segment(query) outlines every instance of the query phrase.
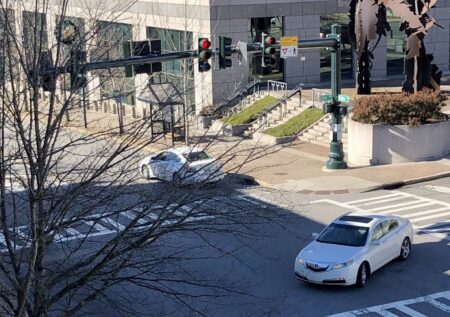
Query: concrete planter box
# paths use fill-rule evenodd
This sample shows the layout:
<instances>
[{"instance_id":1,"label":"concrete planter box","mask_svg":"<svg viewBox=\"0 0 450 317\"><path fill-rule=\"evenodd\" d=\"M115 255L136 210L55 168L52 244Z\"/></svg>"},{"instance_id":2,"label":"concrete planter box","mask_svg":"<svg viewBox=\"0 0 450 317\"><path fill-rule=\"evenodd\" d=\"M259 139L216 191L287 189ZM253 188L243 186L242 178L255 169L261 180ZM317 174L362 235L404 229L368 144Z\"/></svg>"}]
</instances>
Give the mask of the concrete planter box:
<instances>
[{"instance_id":1,"label":"concrete planter box","mask_svg":"<svg viewBox=\"0 0 450 317\"><path fill-rule=\"evenodd\" d=\"M248 124L238 125L233 126L228 124L223 123L223 121L219 120L215 120L212 124L210 130L213 131L217 132L222 131L223 135L230 136L239 136L243 134L244 134L244 132L250 128L252 124Z\"/></svg>"},{"instance_id":2,"label":"concrete planter box","mask_svg":"<svg viewBox=\"0 0 450 317\"><path fill-rule=\"evenodd\" d=\"M259 132L255 132L253 135L253 140L258 143L265 145L275 145L289 143L293 141L298 137L296 136L276 137L263 133Z\"/></svg>"},{"instance_id":3,"label":"concrete planter box","mask_svg":"<svg viewBox=\"0 0 450 317\"><path fill-rule=\"evenodd\" d=\"M350 119L348 121L348 163L355 165L368 165L389 164L406 162L441 159L450 153L450 120L422 125L416 127L403 125L394 126L390 125L375 125L358 123Z\"/></svg>"}]
</instances>

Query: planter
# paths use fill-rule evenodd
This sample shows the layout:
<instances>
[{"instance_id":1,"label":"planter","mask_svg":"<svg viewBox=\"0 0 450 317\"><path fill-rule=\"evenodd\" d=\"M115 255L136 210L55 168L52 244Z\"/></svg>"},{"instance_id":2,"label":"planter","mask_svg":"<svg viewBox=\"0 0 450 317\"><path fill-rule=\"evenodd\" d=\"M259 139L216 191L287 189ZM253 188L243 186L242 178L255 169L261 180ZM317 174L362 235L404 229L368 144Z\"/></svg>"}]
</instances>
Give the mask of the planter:
<instances>
[{"instance_id":1,"label":"planter","mask_svg":"<svg viewBox=\"0 0 450 317\"><path fill-rule=\"evenodd\" d=\"M202 129L207 129L211 126L213 121L216 118L212 116L198 116L198 127Z\"/></svg>"},{"instance_id":2,"label":"planter","mask_svg":"<svg viewBox=\"0 0 450 317\"><path fill-rule=\"evenodd\" d=\"M355 165L369 165L388 164L439 159L447 156L450 152L450 120L416 126L396 125L375 125L359 123L349 119L348 122L348 163Z\"/></svg>"},{"instance_id":3,"label":"planter","mask_svg":"<svg viewBox=\"0 0 450 317\"><path fill-rule=\"evenodd\" d=\"M258 143L265 145L275 145L289 143L293 141L298 137L296 136L275 137L264 133L259 132L255 132L253 135L253 140Z\"/></svg>"}]
</instances>

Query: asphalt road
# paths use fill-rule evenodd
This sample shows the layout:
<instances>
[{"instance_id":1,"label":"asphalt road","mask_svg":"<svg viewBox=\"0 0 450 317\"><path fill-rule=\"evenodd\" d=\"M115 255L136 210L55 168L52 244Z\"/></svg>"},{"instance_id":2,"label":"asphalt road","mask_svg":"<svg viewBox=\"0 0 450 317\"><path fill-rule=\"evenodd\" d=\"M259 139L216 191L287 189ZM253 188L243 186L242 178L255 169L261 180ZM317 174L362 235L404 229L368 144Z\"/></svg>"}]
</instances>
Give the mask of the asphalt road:
<instances>
[{"instance_id":1,"label":"asphalt road","mask_svg":"<svg viewBox=\"0 0 450 317\"><path fill-rule=\"evenodd\" d=\"M263 212L267 215L273 214L276 221L255 224L255 230L240 228L240 234L232 234L212 232L202 236L210 245L203 248L192 248L191 256L202 256L201 260L179 263L183 273L196 274L219 280L238 293L189 299L184 303L178 300L170 300L158 293L132 285L111 291L111 297L147 315L196 316L202 314L209 316L322 316L345 313L338 316L448 316L450 312L450 216L450 179L441 179L396 190L322 197L301 195L253 187L242 187L214 194L216 198L214 208L238 208ZM308 285L295 279L293 272L294 260L297 254L311 239L311 234L318 231L335 218L350 210L375 210L388 213L392 210L410 218L417 230L411 256L406 262L393 261L373 275L364 289L352 287L328 287ZM88 316L121 316L117 308L106 304L89 307ZM199 241L195 233L177 233L173 237L180 247L199 246ZM187 309L185 305L191 305L197 312ZM196 295L196 285L189 290ZM230 253L224 257L223 250ZM198 295L203 294L199 289Z\"/></svg>"}]
</instances>

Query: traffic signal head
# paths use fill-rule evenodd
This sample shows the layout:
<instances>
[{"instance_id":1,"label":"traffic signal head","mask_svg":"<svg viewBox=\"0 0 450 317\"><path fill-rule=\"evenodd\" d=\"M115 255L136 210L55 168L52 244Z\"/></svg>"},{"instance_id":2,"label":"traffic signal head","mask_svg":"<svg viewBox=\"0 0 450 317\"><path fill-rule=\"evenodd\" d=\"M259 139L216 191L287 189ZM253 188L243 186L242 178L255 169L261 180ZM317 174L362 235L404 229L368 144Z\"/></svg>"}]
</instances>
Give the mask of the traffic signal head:
<instances>
[{"instance_id":1,"label":"traffic signal head","mask_svg":"<svg viewBox=\"0 0 450 317\"><path fill-rule=\"evenodd\" d=\"M227 37L224 37L220 36L219 39L219 68L222 69L232 67L232 62L231 58L232 54L232 49L231 45L232 43L232 39Z\"/></svg>"},{"instance_id":2,"label":"traffic signal head","mask_svg":"<svg viewBox=\"0 0 450 317\"><path fill-rule=\"evenodd\" d=\"M208 61L211 57L212 55L211 46L211 42L206 38L199 38L198 41L198 53L199 57L198 64L199 62L198 68L199 72L203 72L208 71L212 68Z\"/></svg>"},{"instance_id":3,"label":"traffic signal head","mask_svg":"<svg viewBox=\"0 0 450 317\"><path fill-rule=\"evenodd\" d=\"M274 56L276 52L276 48L272 45L276 45L276 40L275 38L264 33L262 33L262 66L265 67L269 67L273 66L276 62L276 60Z\"/></svg>"},{"instance_id":4,"label":"traffic signal head","mask_svg":"<svg viewBox=\"0 0 450 317\"><path fill-rule=\"evenodd\" d=\"M70 58L71 66L70 71L71 89L73 92L77 91L81 88L83 88L87 86L86 72L82 64L86 62L86 51L74 50L70 52L71 56Z\"/></svg>"},{"instance_id":5,"label":"traffic signal head","mask_svg":"<svg viewBox=\"0 0 450 317\"><path fill-rule=\"evenodd\" d=\"M124 43L124 57L140 56L159 55L161 54L161 40L147 40L143 41L133 41ZM125 77L132 77L138 74L150 74L162 71L162 62L155 62L157 63L135 65L133 66L125 66Z\"/></svg>"}]
</instances>

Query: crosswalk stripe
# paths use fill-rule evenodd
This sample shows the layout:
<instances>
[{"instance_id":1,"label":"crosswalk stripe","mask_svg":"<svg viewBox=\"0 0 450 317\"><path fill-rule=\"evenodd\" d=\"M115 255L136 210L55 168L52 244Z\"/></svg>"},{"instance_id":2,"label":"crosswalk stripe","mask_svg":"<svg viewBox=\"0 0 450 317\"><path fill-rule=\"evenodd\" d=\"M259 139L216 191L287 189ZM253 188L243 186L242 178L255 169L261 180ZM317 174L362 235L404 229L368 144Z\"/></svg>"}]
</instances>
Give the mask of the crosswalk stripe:
<instances>
[{"instance_id":1,"label":"crosswalk stripe","mask_svg":"<svg viewBox=\"0 0 450 317\"><path fill-rule=\"evenodd\" d=\"M426 188L436 191L444 193L450 193L450 188L448 187L433 185L427 185L423 187Z\"/></svg>"},{"instance_id":2,"label":"crosswalk stripe","mask_svg":"<svg viewBox=\"0 0 450 317\"><path fill-rule=\"evenodd\" d=\"M449 313L450 313L450 306L449 306L434 299L429 299L427 302L439 309L440 309Z\"/></svg>"},{"instance_id":3,"label":"crosswalk stripe","mask_svg":"<svg viewBox=\"0 0 450 317\"><path fill-rule=\"evenodd\" d=\"M111 225L120 231L124 230L125 228L125 226L114 220L108 217L103 219L101 219Z\"/></svg>"},{"instance_id":4,"label":"crosswalk stripe","mask_svg":"<svg viewBox=\"0 0 450 317\"><path fill-rule=\"evenodd\" d=\"M96 222L89 220L90 221L85 221L86 225L90 226L88 227L93 227L98 231L107 233L111 233L114 232L114 231L107 228L103 226L97 222Z\"/></svg>"},{"instance_id":5,"label":"crosswalk stripe","mask_svg":"<svg viewBox=\"0 0 450 317\"><path fill-rule=\"evenodd\" d=\"M72 228L65 228L66 231L72 236L77 236L81 234L80 232Z\"/></svg>"},{"instance_id":6,"label":"crosswalk stripe","mask_svg":"<svg viewBox=\"0 0 450 317\"><path fill-rule=\"evenodd\" d=\"M429 216L427 216L419 218L414 218L409 221L413 222L413 223L422 221L432 219L446 216L450 216L450 212L445 212L447 213L441 213Z\"/></svg>"},{"instance_id":7,"label":"crosswalk stripe","mask_svg":"<svg viewBox=\"0 0 450 317\"><path fill-rule=\"evenodd\" d=\"M136 219L137 215L135 215L130 211L124 211L126 212L121 212L121 216L122 215L128 218L133 221L134 220ZM141 225L147 223L144 219L140 218L136 220L137 223Z\"/></svg>"},{"instance_id":8,"label":"crosswalk stripe","mask_svg":"<svg viewBox=\"0 0 450 317\"><path fill-rule=\"evenodd\" d=\"M389 209L396 207L404 206L408 206L416 204L419 201L408 201L410 202L400 203L398 204L385 206L371 209L369 210L373 212L382 210Z\"/></svg>"},{"instance_id":9,"label":"crosswalk stripe","mask_svg":"<svg viewBox=\"0 0 450 317\"><path fill-rule=\"evenodd\" d=\"M428 202L417 205L404 207L403 207L390 210L378 212L383 214L392 213L396 213L400 211L409 210L423 207L433 205L433 203L429 202ZM402 215L402 217L407 217L404 215Z\"/></svg>"},{"instance_id":10,"label":"crosswalk stripe","mask_svg":"<svg viewBox=\"0 0 450 317\"><path fill-rule=\"evenodd\" d=\"M361 204L357 204L358 207L360 207L374 205L383 203L398 200L405 199L408 197L401 196L398 196L390 198L386 199L383 199L372 201L365 203Z\"/></svg>"},{"instance_id":11,"label":"crosswalk stripe","mask_svg":"<svg viewBox=\"0 0 450 317\"><path fill-rule=\"evenodd\" d=\"M400 304L396 305L393 308L397 309L406 314L412 317L427 317L427 316L417 311L410 308L405 305L398 305Z\"/></svg>"},{"instance_id":12,"label":"crosswalk stripe","mask_svg":"<svg viewBox=\"0 0 450 317\"><path fill-rule=\"evenodd\" d=\"M394 196L398 196L402 194L400 193L394 193L392 194L391 194L380 196L363 199L346 202L348 204L353 205L351 204L356 204L362 202L377 200L385 198L393 197Z\"/></svg>"},{"instance_id":13,"label":"crosswalk stripe","mask_svg":"<svg viewBox=\"0 0 450 317\"><path fill-rule=\"evenodd\" d=\"M447 207L441 207L443 208L439 208L425 211L408 214L402 215L400 216L407 218L420 216L430 214L437 212L448 210L450 209Z\"/></svg>"}]
</instances>

